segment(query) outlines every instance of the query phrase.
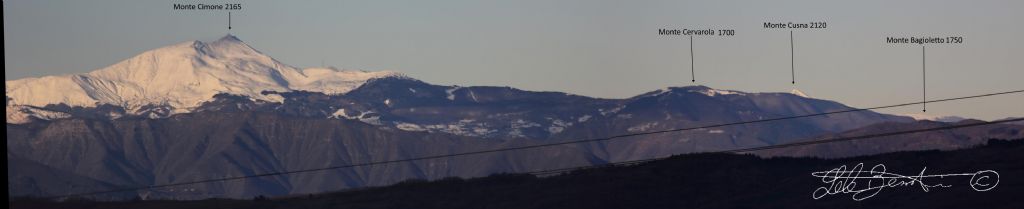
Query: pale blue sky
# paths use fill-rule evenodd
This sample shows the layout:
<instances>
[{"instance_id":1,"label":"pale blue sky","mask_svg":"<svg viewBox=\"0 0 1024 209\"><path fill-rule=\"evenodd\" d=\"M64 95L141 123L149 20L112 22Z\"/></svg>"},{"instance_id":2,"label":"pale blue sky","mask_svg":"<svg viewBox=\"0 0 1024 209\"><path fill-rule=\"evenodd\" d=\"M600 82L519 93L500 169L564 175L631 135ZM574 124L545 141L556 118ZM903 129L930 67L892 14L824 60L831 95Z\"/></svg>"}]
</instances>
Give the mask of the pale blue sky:
<instances>
[{"instance_id":1,"label":"pale blue sky","mask_svg":"<svg viewBox=\"0 0 1024 209\"><path fill-rule=\"evenodd\" d=\"M928 46L929 98L936 99L1002 91L1024 89L1024 43L1019 39L1024 36L1024 0L958 1L642 1L552 0L467 1L242 1L244 10L234 13L234 35L277 60L299 67L319 66L322 61L341 68L372 70L394 70L434 84L510 86L530 90L561 91L596 97L622 98L669 86L690 85L688 38L656 35L659 28L731 28L737 31L735 38L701 37L695 38L697 84L718 88L753 92L801 90L814 97L834 100L860 108L921 100L920 46L884 44L885 36L966 36L966 45ZM5 76L6 80L55 74L82 73L101 68L149 49L191 40L211 41L226 34L226 11L172 11L172 2L228 3L232 1L66 1L24 0L4 2ZM975 100L929 104L929 115L957 115L985 119L1024 116L1024 95L1017 94ZM804 21L827 20L829 28L821 31L796 30L797 85L790 84L788 30L761 29L764 21ZM889 113L920 113L920 106L882 111Z\"/></svg>"}]
</instances>

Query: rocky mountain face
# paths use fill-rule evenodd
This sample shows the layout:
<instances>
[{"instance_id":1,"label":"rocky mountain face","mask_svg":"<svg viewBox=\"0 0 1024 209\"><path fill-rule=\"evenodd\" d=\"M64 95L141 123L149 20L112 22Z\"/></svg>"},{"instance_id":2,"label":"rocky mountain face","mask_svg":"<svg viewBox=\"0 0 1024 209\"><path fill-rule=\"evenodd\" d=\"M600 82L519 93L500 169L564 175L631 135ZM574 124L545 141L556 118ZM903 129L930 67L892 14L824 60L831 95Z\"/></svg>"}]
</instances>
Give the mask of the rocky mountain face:
<instances>
[{"instance_id":1,"label":"rocky mountain face","mask_svg":"<svg viewBox=\"0 0 1024 209\"><path fill-rule=\"evenodd\" d=\"M8 157L18 164L8 171L12 195L55 195L87 190L172 183L393 160L575 140L853 109L840 103L789 93L749 93L696 86L667 88L624 99L595 98L558 92L535 92L506 87L467 87L434 85L392 72L366 72L322 68L300 69L284 65L231 36L210 43L190 42L153 50L107 68L84 74L7 81L7 133ZM913 118L863 111L815 117L630 137L609 141L401 163L348 168L193 185L109 195L113 198L138 195L151 198L251 197L255 195L299 194L358 187L384 185L411 178L435 179L450 176L473 177L499 172L520 172L669 156L675 154L778 144L859 130L872 124L913 122Z\"/></svg>"}]
</instances>

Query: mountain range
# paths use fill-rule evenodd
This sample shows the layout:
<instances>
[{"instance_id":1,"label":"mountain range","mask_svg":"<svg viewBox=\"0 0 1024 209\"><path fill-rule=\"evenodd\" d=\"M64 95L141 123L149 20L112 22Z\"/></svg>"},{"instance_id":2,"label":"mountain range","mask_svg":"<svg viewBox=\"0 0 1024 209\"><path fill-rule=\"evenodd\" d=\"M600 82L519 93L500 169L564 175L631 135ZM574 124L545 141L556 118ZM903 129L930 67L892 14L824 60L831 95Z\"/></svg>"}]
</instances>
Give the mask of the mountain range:
<instances>
[{"instance_id":1,"label":"mountain range","mask_svg":"<svg viewBox=\"0 0 1024 209\"><path fill-rule=\"evenodd\" d=\"M796 89L793 93L757 93L715 89L704 86L669 87L622 99L597 98L558 92L527 91L508 87L435 85L394 72L372 72L326 68L296 68L281 63L230 35L212 42L191 41L148 51L113 65L84 74L40 77L6 81L8 160L13 166L8 172L11 195L55 195L145 185L164 184L385 161L589 139L672 129L848 110L854 108L832 101L811 98ZM867 111L860 111L814 117L637 136L617 140L340 169L108 194L104 198L130 197L192 199L215 197L247 198L257 195L289 195L390 184L411 178L438 179L452 176L473 177L502 172L521 172L662 157L676 154L770 145L811 140L822 137L947 124ZM997 125L962 131L948 131L909 140L925 144L926 138L940 137L944 142L922 147L906 141L902 146L879 149L842 146L802 150L788 154L834 157L928 148L956 148L982 143L981 138L1020 138L1020 125Z\"/></svg>"}]
</instances>

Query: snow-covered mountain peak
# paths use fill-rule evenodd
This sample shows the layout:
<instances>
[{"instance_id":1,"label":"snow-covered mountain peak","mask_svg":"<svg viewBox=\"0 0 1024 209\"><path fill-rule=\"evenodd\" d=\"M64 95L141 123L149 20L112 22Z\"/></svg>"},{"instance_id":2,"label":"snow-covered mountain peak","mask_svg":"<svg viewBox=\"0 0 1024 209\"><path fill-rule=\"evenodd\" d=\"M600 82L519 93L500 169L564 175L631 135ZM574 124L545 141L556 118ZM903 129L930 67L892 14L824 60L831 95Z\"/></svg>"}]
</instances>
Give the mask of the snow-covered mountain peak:
<instances>
[{"instance_id":1,"label":"snow-covered mountain peak","mask_svg":"<svg viewBox=\"0 0 1024 209\"><path fill-rule=\"evenodd\" d=\"M801 97L810 98L808 95L801 91L797 89L792 89L790 92L790 94L793 94Z\"/></svg>"},{"instance_id":2,"label":"snow-covered mountain peak","mask_svg":"<svg viewBox=\"0 0 1024 209\"><path fill-rule=\"evenodd\" d=\"M228 35L207 44L205 50L214 56L223 57L243 58L250 57L269 57L258 51L235 36L228 34Z\"/></svg>"},{"instance_id":3,"label":"snow-covered mountain peak","mask_svg":"<svg viewBox=\"0 0 1024 209\"><path fill-rule=\"evenodd\" d=\"M698 93L706 95L712 97L720 95L743 95L746 93L737 91L725 90L716 89L701 85L697 85L699 86L689 86L683 88L688 92L697 93Z\"/></svg>"},{"instance_id":4,"label":"snow-covered mountain peak","mask_svg":"<svg viewBox=\"0 0 1024 209\"><path fill-rule=\"evenodd\" d=\"M233 35L229 33L217 40L216 42L236 42L240 43L242 42L240 39Z\"/></svg>"},{"instance_id":5,"label":"snow-covered mountain peak","mask_svg":"<svg viewBox=\"0 0 1024 209\"><path fill-rule=\"evenodd\" d=\"M692 86L672 87L660 89L636 96L638 97L658 96L667 95L670 93L693 93L702 94L711 97L723 95L745 95L748 93L737 91L716 89L709 87L701 85L696 85Z\"/></svg>"},{"instance_id":6,"label":"snow-covered mountain peak","mask_svg":"<svg viewBox=\"0 0 1024 209\"><path fill-rule=\"evenodd\" d=\"M124 107L130 112L138 111L140 107L148 105L170 106L174 113L187 112L220 93L227 93L268 101L280 101L278 95L263 95L261 91L290 91L299 90L338 94L345 93L374 78L395 76L405 77L399 73L387 71L372 72L326 68L299 69L282 63L262 53L231 34L212 42L188 41L147 51L107 67L83 74L52 76L5 81L6 94L11 100L8 105L23 105L41 107L51 104L66 104L72 106L92 107L101 104L110 104Z\"/></svg>"}]
</instances>

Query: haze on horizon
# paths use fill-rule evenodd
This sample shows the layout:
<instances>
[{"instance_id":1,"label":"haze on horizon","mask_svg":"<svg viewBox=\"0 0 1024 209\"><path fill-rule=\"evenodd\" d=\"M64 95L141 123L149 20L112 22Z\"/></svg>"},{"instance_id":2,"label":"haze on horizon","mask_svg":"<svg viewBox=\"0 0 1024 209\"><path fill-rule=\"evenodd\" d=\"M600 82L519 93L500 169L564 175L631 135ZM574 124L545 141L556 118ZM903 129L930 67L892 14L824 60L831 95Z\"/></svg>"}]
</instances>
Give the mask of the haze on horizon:
<instances>
[{"instance_id":1,"label":"haze on horizon","mask_svg":"<svg viewBox=\"0 0 1024 209\"><path fill-rule=\"evenodd\" d=\"M657 1L635 2L610 1L528 1L494 2L460 1L390 1L386 2L324 1L296 2L244 1L242 11L233 12L233 30L226 29L227 14L220 11L175 11L170 8L175 1L4 1L5 80L63 74L83 73L102 68L150 49L192 40L210 41L230 33L281 62L301 68L328 65L348 69L399 71L417 79L436 84L510 86L527 90L560 91L595 97L623 98L670 86L698 85L751 92L787 92L796 88L813 97L838 101L858 108L921 101L920 48L916 45L885 44L886 36L965 36L965 45L928 45L928 99L937 99L1024 89L1024 61L1022 57L1024 28L1016 21L1024 19L1024 2L1006 0L968 1L713 1ZM952 115L989 120L1024 115L1024 96L1015 94L978 99L928 104L928 115ZM699 37L694 40L696 83L690 82L689 40L684 36L657 36L659 28L732 28L738 33L735 37ZM828 21L828 30L795 30L797 84L790 84L789 31L762 29L762 22ZM920 106L882 110L894 114L921 114Z\"/></svg>"}]
</instances>

